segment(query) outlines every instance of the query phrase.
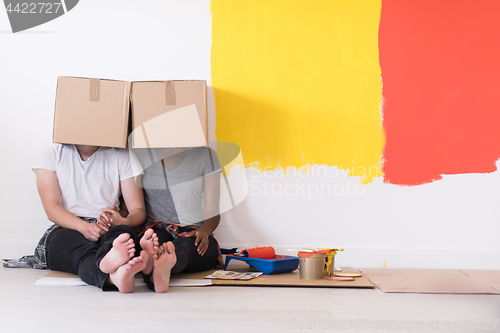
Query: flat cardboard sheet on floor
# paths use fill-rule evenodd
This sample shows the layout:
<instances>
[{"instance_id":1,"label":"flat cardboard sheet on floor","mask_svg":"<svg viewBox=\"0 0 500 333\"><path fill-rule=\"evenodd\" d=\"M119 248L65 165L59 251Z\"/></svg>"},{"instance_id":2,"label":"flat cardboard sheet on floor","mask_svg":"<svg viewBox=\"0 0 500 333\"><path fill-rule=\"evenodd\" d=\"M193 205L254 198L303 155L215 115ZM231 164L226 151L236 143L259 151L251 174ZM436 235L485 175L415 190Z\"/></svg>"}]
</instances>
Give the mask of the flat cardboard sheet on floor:
<instances>
[{"instance_id":1,"label":"flat cardboard sheet on floor","mask_svg":"<svg viewBox=\"0 0 500 333\"><path fill-rule=\"evenodd\" d=\"M476 279L486 284L494 289L500 293L500 271L498 270L461 270L463 273L470 277L474 279Z\"/></svg>"},{"instance_id":2,"label":"flat cardboard sheet on floor","mask_svg":"<svg viewBox=\"0 0 500 333\"><path fill-rule=\"evenodd\" d=\"M467 271L440 269L401 269L379 268L364 268L359 270L382 291L390 293L435 293L458 294L500 294L500 271ZM499 289L493 288L493 283L497 283L494 285Z\"/></svg>"},{"instance_id":3,"label":"flat cardboard sheet on floor","mask_svg":"<svg viewBox=\"0 0 500 333\"><path fill-rule=\"evenodd\" d=\"M216 270L209 270L203 272L178 274L171 277L171 286L178 286L189 285L188 281L198 281L202 280L209 284L219 286L242 286L273 287L277 286L284 287L315 287L338 288L346 287L347 288L373 288L376 286L363 276L357 278L353 281L339 281L326 279L326 277L321 280L308 280L300 279L298 270L288 273L266 275L262 275L255 279L244 281L231 280L203 279ZM43 277L46 278L52 278L50 282L52 286L54 278L60 278L79 279L78 276L68 273L56 271L51 271ZM254 268L243 265L229 265L227 270L243 272L258 271ZM359 271L350 268L342 267L342 273L359 273ZM73 283L62 283L59 285L77 285ZM176 281L185 281L181 285ZM39 284L46 284L43 280ZM142 280L135 280L142 282Z\"/></svg>"},{"instance_id":4,"label":"flat cardboard sheet on floor","mask_svg":"<svg viewBox=\"0 0 500 333\"><path fill-rule=\"evenodd\" d=\"M373 288L376 286L372 283L364 276L356 278L352 281L345 281L329 280L325 277L320 280L310 280L300 279L299 270L293 271L295 272L265 275L262 275L257 278L245 281L237 280L224 280L212 279L212 285L221 286L234 286L275 287L304 287L349 288ZM204 272L179 274L172 277L174 279L180 278L183 279L200 279L214 272L214 270ZM252 272L257 271L256 269L245 265L229 265L226 270L230 271L245 272ZM359 271L351 268L342 267L342 273L359 273Z\"/></svg>"}]
</instances>

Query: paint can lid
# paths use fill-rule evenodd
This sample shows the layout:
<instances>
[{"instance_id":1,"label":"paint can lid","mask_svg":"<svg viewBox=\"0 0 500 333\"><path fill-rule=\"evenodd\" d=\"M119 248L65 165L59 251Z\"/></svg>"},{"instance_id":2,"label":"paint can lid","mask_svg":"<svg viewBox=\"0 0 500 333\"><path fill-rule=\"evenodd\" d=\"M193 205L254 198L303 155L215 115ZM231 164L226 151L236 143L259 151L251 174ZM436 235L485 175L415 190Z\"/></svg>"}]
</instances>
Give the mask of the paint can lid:
<instances>
[{"instance_id":1,"label":"paint can lid","mask_svg":"<svg viewBox=\"0 0 500 333\"><path fill-rule=\"evenodd\" d=\"M323 260L326 256L326 253L322 252L304 252L300 251L299 253L298 251L298 257L305 258L323 258Z\"/></svg>"},{"instance_id":2,"label":"paint can lid","mask_svg":"<svg viewBox=\"0 0 500 333\"><path fill-rule=\"evenodd\" d=\"M332 280L347 281L354 281L354 278L352 277L343 277L335 276L331 276L326 279Z\"/></svg>"},{"instance_id":3,"label":"paint can lid","mask_svg":"<svg viewBox=\"0 0 500 333\"><path fill-rule=\"evenodd\" d=\"M336 273L335 276L340 277L360 277L363 275L360 273Z\"/></svg>"}]
</instances>

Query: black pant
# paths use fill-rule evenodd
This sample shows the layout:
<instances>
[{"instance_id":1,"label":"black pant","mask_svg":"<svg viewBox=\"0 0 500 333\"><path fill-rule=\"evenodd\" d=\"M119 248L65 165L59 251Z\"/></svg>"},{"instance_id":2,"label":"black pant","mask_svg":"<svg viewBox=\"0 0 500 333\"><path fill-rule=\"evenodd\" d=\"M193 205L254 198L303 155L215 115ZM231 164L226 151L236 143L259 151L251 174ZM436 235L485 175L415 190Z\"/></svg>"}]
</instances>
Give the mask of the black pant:
<instances>
[{"instance_id":1,"label":"black pant","mask_svg":"<svg viewBox=\"0 0 500 333\"><path fill-rule=\"evenodd\" d=\"M50 269L76 274L85 282L98 287L104 290L117 290L116 287L105 285L108 274L102 272L99 268L99 264L103 257L111 250L113 241L120 235L127 232L135 242L136 246L136 257L139 253L139 247L137 237L131 228L125 225L120 225L111 228L102 236L98 242L93 242L84 237L80 232L71 229L59 228L51 232L48 237L46 244L47 262Z\"/></svg>"},{"instance_id":2,"label":"black pant","mask_svg":"<svg viewBox=\"0 0 500 333\"><path fill-rule=\"evenodd\" d=\"M219 252L216 240L212 237L208 238L209 242L208 247L204 255L200 256L197 251L197 246L194 244L197 237L179 237L175 239L173 237L169 232L162 228L153 228L154 232L157 234L160 245L171 240L175 247L175 252L177 260L171 271L172 274L177 274L183 272L198 272L211 269L216 264ZM151 274L149 275L144 275L144 279L149 288L154 290L154 287L150 280ZM178 231L183 232L183 229Z\"/></svg>"}]
</instances>

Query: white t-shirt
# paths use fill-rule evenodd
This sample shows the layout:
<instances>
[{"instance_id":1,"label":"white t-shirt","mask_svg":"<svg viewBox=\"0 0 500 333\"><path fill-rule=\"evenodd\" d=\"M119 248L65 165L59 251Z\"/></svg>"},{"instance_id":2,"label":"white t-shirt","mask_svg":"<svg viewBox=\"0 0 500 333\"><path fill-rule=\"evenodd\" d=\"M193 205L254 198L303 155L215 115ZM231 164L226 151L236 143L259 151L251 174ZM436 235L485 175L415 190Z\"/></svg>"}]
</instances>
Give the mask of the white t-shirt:
<instances>
[{"instance_id":1,"label":"white t-shirt","mask_svg":"<svg viewBox=\"0 0 500 333\"><path fill-rule=\"evenodd\" d=\"M142 174L142 168L134 155L126 149L100 147L87 161L83 161L74 145L60 144L53 144L42 153L33 167L33 171L40 169L55 171L58 179L61 195L63 208L77 216L97 218L101 214L101 210L106 207L119 206L119 198L121 194L120 181Z\"/></svg>"}]
</instances>

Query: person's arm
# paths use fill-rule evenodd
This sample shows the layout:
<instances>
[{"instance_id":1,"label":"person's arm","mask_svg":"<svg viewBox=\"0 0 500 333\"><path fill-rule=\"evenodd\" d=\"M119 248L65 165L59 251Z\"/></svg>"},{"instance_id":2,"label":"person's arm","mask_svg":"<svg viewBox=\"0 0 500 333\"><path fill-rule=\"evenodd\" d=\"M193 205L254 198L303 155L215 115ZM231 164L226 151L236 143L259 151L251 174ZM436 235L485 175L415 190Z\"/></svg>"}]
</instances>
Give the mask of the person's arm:
<instances>
[{"instance_id":1,"label":"person's arm","mask_svg":"<svg viewBox=\"0 0 500 333\"><path fill-rule=\"evenodd\" d=\"M220 220L219 208L220 194L220 173L217 172L204 177L204 201L205 219L202 226L198 229L191 232L186 236L191 237L196 237L195 244L200 255L204 255L208 247L208 238L213 231L218 227Z\"/></svg>"},{"instance_id":2,"label":"person's arm","mask_svg":"<svg viewBox=\"0 0 500 333\"><path fill-rule=\"evenodd\" d=\"M121 190L124 202L128 211L128 215L124 218L116 208L117 207L104 208L100 218L105 217L111 226L122 225L127 225L133 228L139 226L144 222L146 215L143 192L142 188L137 185L133 177L120 181Z\"/></svg>"},{"instance_id":3,"label":"person's arm","mask_svg":"<svg viewBox=\"0 0 500 333\"><path fill-rule=\"evenodd\" d=\"M37 188L45 211L49 220L61 227L78 231L84 235L88 239L95 242L107 231L106 227L87 222L77 217L66 209L62 207L62 200L57 176L55 171L43 169L37 169L36 174Z\"/></svg>"},{"instance_id":4,"label":"person's arm","mask_svg":"<svg viewBox=\"0 0 500 333\"><path fill-rule=\"evenodd\" d=\"M120 196L120 207L119 212L122 217L127 217L129 213L125 203L122 196L121 198Z\"/></svg>"},{"instance_id":5,"label":"person's arm","mask_svg":"<svg viewBox=\"0 0 500 333\"><path fill-rule=\"evenodd\" d=\"M204 177L204 201L205 219L202 228L205 228L210 234L218 227L220 220L219 206L220 204L220 174L221 173L217 172Z\"/></svg>"}]
</instances>

